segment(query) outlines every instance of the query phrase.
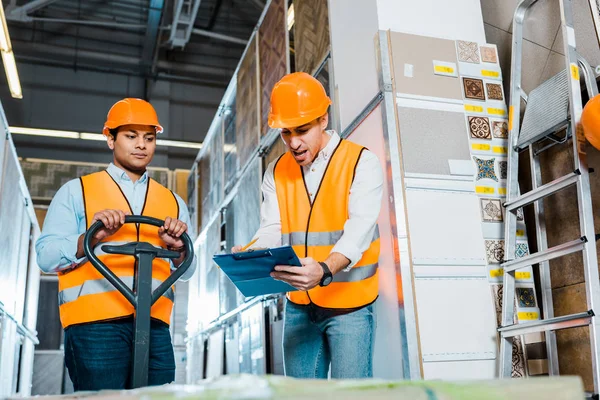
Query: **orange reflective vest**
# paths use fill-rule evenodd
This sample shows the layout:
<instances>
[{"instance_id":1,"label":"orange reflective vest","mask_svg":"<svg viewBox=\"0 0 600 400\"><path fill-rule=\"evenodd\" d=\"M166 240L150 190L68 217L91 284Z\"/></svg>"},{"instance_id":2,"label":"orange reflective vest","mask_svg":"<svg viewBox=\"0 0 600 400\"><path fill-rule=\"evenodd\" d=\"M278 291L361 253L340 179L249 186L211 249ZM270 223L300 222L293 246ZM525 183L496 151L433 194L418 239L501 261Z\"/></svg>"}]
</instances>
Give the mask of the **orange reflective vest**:
<instances>
[{"instance_id":1,"label":"orange reflective vest","mask_svg":"<svg viewBox=\"0 0 600 400\"><path fill-rule=\"evenodd\" d=\"M343 234L344 225L349 215L349 195L357 164L364 148L352 142L342 140L331 156L321 183L312 204L304 180L302 167L298 165L291 154L287 152L278 160L274 168L274 177L280 213L283 245L292 245L298 257L311 257L317 261L324 261ZM371 303L378 297L378 262L380 247L379 233L376 227L374 236L369 248L364 252L361 259L347 272L341 271L334 275L332 283L325 287L318 286L306 292L297 291L288 293L288 299L294 303L305 305L311 303L327 308L357 308Z\"/></svg>"},{"instance_id":2,"label":"orange reflective vest","mask_svg":"<svg viewBox=\"0 0 600 400\"><path fill-rule=\"evenodd\" d=\"M115 319L133 315L135 309L88 261L73 270L59 274L59 307L61 322L64 328L76 324ZM107 209L115 209L134 214L128 202L118 185L106 171L81 177L87 229L90 228L93 217L96 212ZM163 220L168 216L179 218L179 208L176 198L172 192L149 177L145 203L141 214ZM123 244L136 241L147 242L159 247L164 245L157 233L158 228L150 225L126 224L113 235L103 240L102 244ZM135 258L131 256L107 254L101 250L101 245L96 245L94 250L103 263L131 288L133 284ZM152 306L151 317L170 324L174 295L172 287ZM155 290L171 273L169 260L154 259L152 269L152 285Z\"/></svg>"}]
</instances>

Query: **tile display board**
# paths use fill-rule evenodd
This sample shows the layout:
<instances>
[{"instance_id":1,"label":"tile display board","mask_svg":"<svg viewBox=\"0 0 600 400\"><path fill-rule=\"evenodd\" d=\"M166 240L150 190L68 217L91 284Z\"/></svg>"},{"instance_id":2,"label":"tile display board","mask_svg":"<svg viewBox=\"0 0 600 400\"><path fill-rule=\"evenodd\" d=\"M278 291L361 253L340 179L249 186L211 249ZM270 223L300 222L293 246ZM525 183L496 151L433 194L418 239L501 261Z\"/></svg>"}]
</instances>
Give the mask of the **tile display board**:
<instances>
[{"instance_id":1,"label":"tile display board","mask_svg":"<svg viewBox=\"0 0 600 400\"><path fill-rule=\"evenodd\" d=\"M306 72L312 74L319 65L321 61L329 51L330 41L328 7L327 0L293 0L295 18L294 31L295 63L296 71Z\"/></svg>"}]
</instances>

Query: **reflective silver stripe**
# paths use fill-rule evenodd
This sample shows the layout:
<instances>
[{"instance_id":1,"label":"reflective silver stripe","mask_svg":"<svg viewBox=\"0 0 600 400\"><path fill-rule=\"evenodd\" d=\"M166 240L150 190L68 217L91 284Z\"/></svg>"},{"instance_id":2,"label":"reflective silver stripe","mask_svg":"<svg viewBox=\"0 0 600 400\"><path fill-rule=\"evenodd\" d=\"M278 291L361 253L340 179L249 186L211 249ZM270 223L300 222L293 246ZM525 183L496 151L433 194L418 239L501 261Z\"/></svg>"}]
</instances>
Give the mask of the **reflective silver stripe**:
<instances>
[{"instance_id":1,"label":"reflective silver stripe","mask_svg":"<svg viewBox=\"0 0 600 400\"><path fill-rule=\"evenodd\" d=\"M87 280L84 284L66 289L59 292L58 296L59 306L76 300L81 296L87 295L112 292L118 290L107 280L103 278L102 279L92 280ZM174 302L174 292L172 286L162 295ZM133 285L133 277L129 276L130 277L119 277L130 289ZM157 279L152 279L152 290L154 290L163 282Z\"/></svg>"},{"instance_id":2,"label":"reflective silver stripe","mask_svg":"<svg viewBox=\"0 0 600 400\"><path fill-rule=\"evenodd\" d=\"M305 245L305 243L311 246L321 246L334 245L339 241L343 234L343 229L338 231L324 232L309 232L307 237L306 232L293 232L285 234L282 234L282 245ZM375 228L372 241L377 240L380 236L378 224ZM308 242L305 242L306 238Z\"/></svg>"},{"instance_id":3,"label":"reflective silver stripe","mask_svg":"<svg viewBox=\"0 0 600 400\"><path fill-rule=\"evenodd\" d=\"M349 272L341 271L334 275L333 282L355 282L367 279L375 275L378 268L378 263L357 267L352 267Z\"/></svg>"}]
</instances>

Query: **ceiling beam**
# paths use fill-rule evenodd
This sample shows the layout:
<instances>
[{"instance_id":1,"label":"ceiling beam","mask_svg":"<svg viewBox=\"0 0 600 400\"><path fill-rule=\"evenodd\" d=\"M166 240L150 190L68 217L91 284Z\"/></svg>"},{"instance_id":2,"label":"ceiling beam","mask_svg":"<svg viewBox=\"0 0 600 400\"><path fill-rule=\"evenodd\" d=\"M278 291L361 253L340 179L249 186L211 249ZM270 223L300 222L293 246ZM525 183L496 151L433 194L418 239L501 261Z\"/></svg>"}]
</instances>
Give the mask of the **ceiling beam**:
<instances>
[{"instance_id":1,"label":"ceiling beam","mask_svg":"<svg viewBox=\"0 0 600 400\"><path fill-rule=\"evenodd\" d=\"M33 0L23 5L15 7L8 6L6 10L6 20L15 20L25 22L31 22L29 14L44 7L57 1L58 0Z\"/></svg>"},{"instance_id":2,"label":"ceiling beam","mask_svg":"<svg viewBox=\"0 0 600 400\"><path fill-rule=\"evenodd\" d=\"M141 64L142 63L142 68L152 70L154 55L156 48L159 29L159 25L161 20L164 4L164 0L150 0L150 6L148 10L147 28L143 47Z\"/></svg>"}]
</instances>

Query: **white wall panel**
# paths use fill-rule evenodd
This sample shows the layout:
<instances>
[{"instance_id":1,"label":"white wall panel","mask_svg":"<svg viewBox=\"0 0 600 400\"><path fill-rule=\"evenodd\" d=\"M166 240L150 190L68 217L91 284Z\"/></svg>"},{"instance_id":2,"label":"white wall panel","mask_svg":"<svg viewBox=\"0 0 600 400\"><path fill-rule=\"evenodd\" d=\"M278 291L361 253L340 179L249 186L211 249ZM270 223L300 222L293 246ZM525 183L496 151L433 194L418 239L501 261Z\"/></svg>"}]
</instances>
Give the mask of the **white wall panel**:
<instances>
[{"instance_id":1,"label":"white wall panel","mask_svg":"<svg viewBox=\"0 0 600 400\"><path fill-rule=\"evenodd\" d=\"M478 198L475 193L406 189L409 226L413 261L415 265L486 265L484 243L481 232Z\"/></svg>"},{"instance_id":2,"label":"white wall panel","mask_svg":"<svg viewBox=\"0 0 600 400\"><path fill-rule=\"evenodd\" d=\"M436 362L424 363L423 367L425 379L432 380L442 379L445 380L470 380L489 379L495 376L496 366L496 360L484 360L482 361L470 361L448 362Z\"/></svg>"}]
</instances>

